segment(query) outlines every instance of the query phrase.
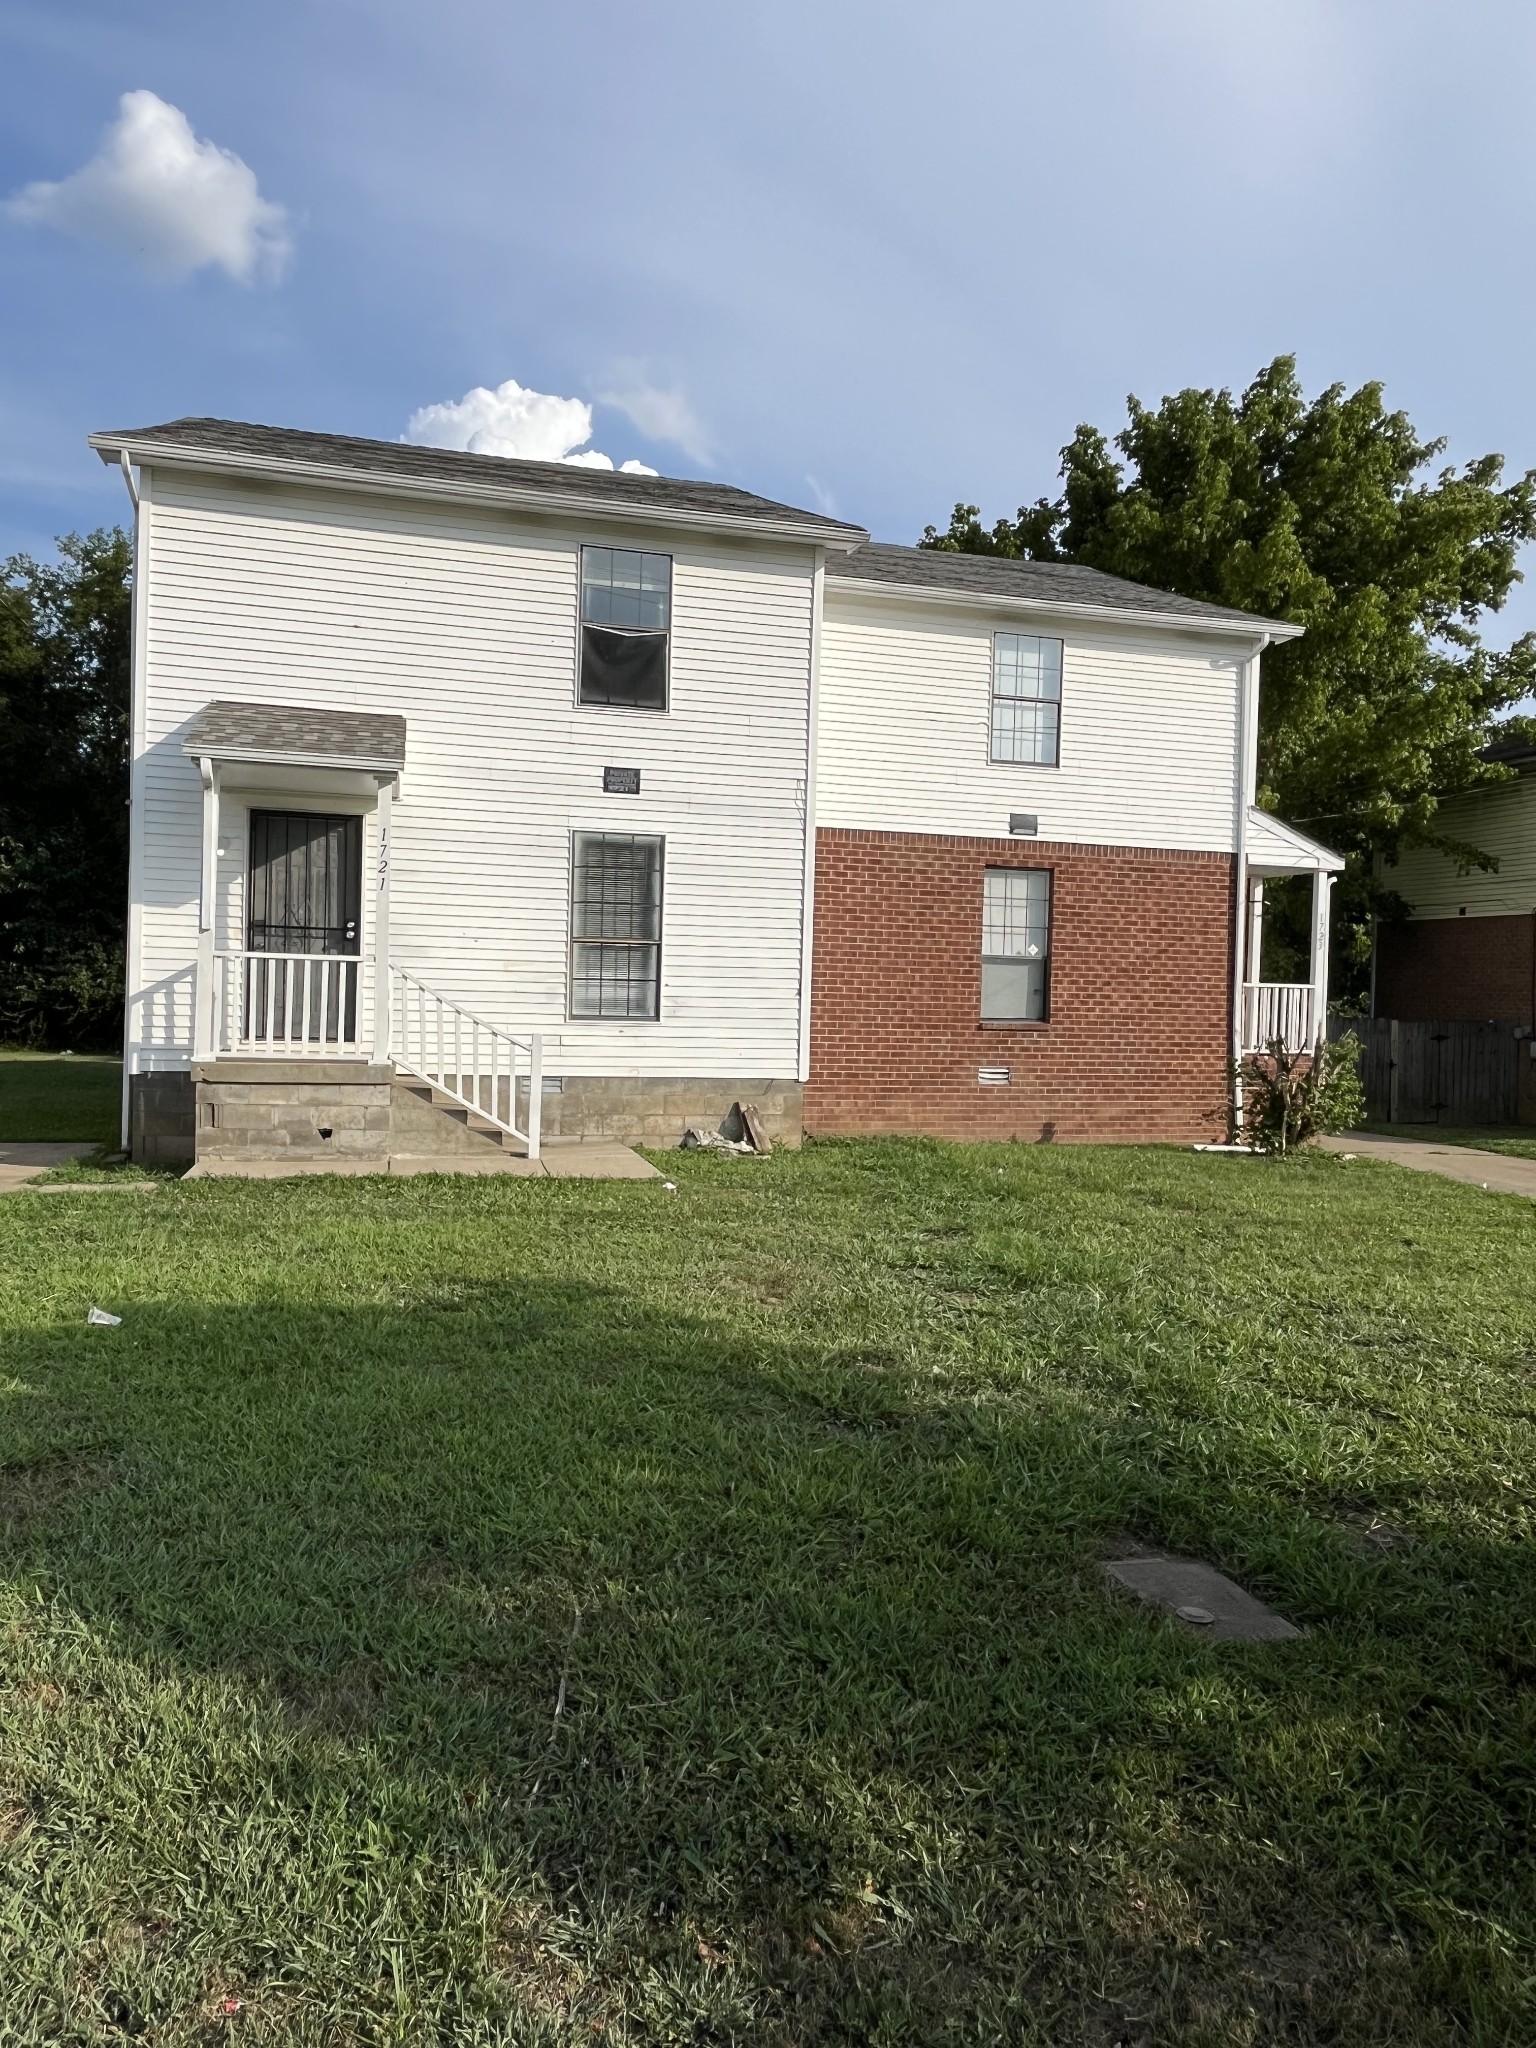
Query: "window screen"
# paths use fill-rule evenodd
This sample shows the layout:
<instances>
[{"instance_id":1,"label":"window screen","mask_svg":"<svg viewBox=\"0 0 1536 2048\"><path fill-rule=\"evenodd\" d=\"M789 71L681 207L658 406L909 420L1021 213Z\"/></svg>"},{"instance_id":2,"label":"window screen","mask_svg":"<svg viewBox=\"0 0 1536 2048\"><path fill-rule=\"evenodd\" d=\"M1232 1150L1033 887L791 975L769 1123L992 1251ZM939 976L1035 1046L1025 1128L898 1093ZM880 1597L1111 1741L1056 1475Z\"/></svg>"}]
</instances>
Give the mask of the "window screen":
<instances>
[{"instance_id":1,"label":"window screen","mask_svg":"<svg viewBox=\"0 0 1536 2048\"><path fill-rule=\"evenodd\" d=\"M671 574L670 556L602 547L584 547L581 554L580 703L665 710L667 701Z\"/></svg>"},{"instance_id":2,"label":"window screen","mask_svg":"<svg viewBox=\"0 0 1536 2048\"><path fill-rule=\"evenodd\" d=\"M659 838L628 835L578 833L573 836L570 993L570 1014L576 1018L656 1018L659 1014L659 976L663 841Z\"/></svg>"},{"instance_id":3,"label":"window screen","mask_svg":"<svg viewBox=\"0 0 1536 2048\"><path fill-rule=\"evenodd\" d=\"M1007 633L994 634L991 715L991 758L996 761L1024 762L1054 766L1058 764L1063 655L1062 640Z\"/></svg>"},{"instance_id":4,"label":"window screen","mask_svg":"<svg viewBox=\"0 0 1536 2048\"><path fill-rule=\"evenodd\" d=\"M1036 1021L1046 1017L1052 878L1048 870L992 870L985 873L982 946L982 1019Z\"/></svg>"}]
</instances>

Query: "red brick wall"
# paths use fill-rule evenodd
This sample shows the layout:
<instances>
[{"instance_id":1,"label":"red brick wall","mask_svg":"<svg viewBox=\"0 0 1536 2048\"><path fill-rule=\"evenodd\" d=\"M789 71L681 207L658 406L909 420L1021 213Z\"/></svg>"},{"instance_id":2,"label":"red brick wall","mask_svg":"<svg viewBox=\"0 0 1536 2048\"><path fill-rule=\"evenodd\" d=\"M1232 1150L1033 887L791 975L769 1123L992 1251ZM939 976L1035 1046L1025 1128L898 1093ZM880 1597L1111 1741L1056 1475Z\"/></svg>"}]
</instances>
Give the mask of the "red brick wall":
<instances>
[{"instance_id":1,"label":"red brick wall","mask_svg":"<svg viewBox=\"0 0 1536 2048\"><path fill-rule=\"evenodd\" d=\"M1377 1016L1412 1021L1487 1019L1536 1024L1536 1003L1533 917L1518 915L1424 919L1379 928L1375 1007Z\"/></svg>"},{"instance_id":2,"label":"red brick wall","mask_svg":"<svg viewBox=\"0 0 1536 2048\"><path fill-rule=\"evenodd\" d=\"M921 1133L963 1138L1089 1140L1190 1139L1220 1135L1204 1116L1224 1100L1229 1052L1233 861L1228 855L1080 846L1034 841L824 830L818 831L807 1130L821 1134ZM1046 867L1054 873L1049 1018L1042 1024L983 1024L980 1015L983 873L993 866ZM1010 1087L979 1086L976 1070L985 1064L1011 1067Z\"/></svg>"}]
</instances>

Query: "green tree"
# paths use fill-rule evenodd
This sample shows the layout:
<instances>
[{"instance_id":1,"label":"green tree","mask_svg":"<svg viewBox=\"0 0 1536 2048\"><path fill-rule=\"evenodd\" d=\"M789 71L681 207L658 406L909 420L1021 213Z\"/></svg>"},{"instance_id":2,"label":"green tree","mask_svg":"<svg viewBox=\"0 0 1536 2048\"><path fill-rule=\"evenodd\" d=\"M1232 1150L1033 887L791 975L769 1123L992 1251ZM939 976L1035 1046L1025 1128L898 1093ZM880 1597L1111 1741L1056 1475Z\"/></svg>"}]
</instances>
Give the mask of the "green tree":
<instances>
[{"instance_id":1,"label":"green tree","mask_svg":"<svg viewBox=\"0 0 1536 2048\"><path fill-rule=\"evenodd\" d=\"M12 1042L110 1048L120 1042L126 903L131 546L117 529L60 539L57 562L43 565L22 554L0 564L0 1039Z\"/></svg>"},{"instance_id":2,"label":"green tree","mask_svg":"<svg viewBox=\"0 0 1536 2048\"><path fill-rule=\"evenodd\" d=\"M1130 398L1127 424L1111 441L1095 427L1081 425L1061 456L1063 490L985 528L975 505L957 504L946 532L927 528L921 546L1085 564L1169 591L1305 625L1305 637L1265 654L1260 716L1259 802L1349 857L1336 900L1336 985L1363 977L1371 917L1402 907L1372 876L1373 856L1413 842L1438 846L1469 867L1493 865L1486 854L1437 830L1438 799L1508 772L1479 759L1500 712L1536 691L1536 633L1500 653L1483 645L1478 622L1502 606L1518 578L1518 548L1536 536L1536 470L1506 485L1500 455L1437 469L1444 440L1422 440L1404 413L1385 410L1381 385L1332 386L1308 401L1290 355L1277 358L1242 392L1184 389L1152 409Z\"/></svg>"}]
</instances>

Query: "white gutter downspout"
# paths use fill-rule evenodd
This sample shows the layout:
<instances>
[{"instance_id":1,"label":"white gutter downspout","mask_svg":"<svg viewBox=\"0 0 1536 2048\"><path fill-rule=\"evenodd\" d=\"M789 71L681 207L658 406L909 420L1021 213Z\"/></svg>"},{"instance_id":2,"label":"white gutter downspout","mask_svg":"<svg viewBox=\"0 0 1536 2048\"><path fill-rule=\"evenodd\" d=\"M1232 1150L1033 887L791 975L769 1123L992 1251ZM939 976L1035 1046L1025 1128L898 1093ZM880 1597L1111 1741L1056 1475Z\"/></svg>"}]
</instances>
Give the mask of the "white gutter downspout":
<instances>
[{"instance_id":1,"label":"white gutter downspout","mask_svg":"<svg viewBox=\"0 0 1536 2048\"><path fill-rule=\"evenodd\" d=\"M804 789L805 814L802 865L802 919L797 1060L798 1078L802 1086L810 1079L810 1043L816 843L817 767L820 667L825 581L825 551L818 547L814 553L808 658L807 731Z\"/></svg>"},{"instance_id":2,"label":"white gutter downspout","mask_svg":"<svg viewBox=\"0 0 1536 2048\"><path fill-rule=\"evenodd\" d=\"M135 742L141 683L141 640L144 624L144 601L141 590L144 553L140 495L126 449L120 451L120 468L135 516L133 580L131 598L130 654L130 793L126 801L130 807L128 901L127 928L125 932L125 981L123 1015L123 1051L120 1114L120 1149L126 1154L132 1145L131 1116L132 1069L134 1064L128 991L134 958L132 926L137 877L133 852L137 822L133 815L132 789L136 774L134 763L138 752Z\"/></svg>"},{"instance_id":3,"label":"white gutter downspout","mask_svg":"<svg viewBox=\"0 0 1536 2048\"><path fill-rule=\"evenodd\" d=\"M1245 1105L1239 1070L1243 1054L1243 996L1247 926L1249 809L1256 796L1256 767L1260 658L1273 639L1266 632L1246 657L1238 698L1237 743L1237 807L1235 825L1235 895L1231 1043L1233 1078L1232 1109L1234 1137L1241 1137Z\"/></svg>"}]
</instances>

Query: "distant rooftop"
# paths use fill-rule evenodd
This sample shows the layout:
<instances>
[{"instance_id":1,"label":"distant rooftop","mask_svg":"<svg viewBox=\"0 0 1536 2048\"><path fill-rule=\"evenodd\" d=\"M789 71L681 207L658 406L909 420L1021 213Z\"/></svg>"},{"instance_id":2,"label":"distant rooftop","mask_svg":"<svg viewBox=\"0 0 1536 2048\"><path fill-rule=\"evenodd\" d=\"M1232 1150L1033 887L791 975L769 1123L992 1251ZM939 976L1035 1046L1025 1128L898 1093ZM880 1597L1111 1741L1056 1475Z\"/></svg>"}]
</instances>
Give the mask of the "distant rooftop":
<instances>
[{"instance_id":1,"label":"distant rooftop","mask_svg":"<svg viewBox=\"0 0 1536 2048\"><path fill-rule=\"evenodd\" d=\"M159 455L207 466L296 473L318 481L325 472L336 479L392 483L430 493L434 486L522 503L547 501L550 507L608 511L629 518L648 515L680 517L687 523L758 529L846 548L867 540L864 528L765 498L730 485L598 469L584 465L465 453L411 444L189 416L157 425L94 434L90 441L106 461L116 462L122 449L136 462Z\"/></svg>"},{"instance_id":2,"label":"distant rooftop","mask_svg":"<svg viewBox=\"0 0 1536 2048\"><path fill-rule=\"evenodd\" d=\"M1197 620L1207 624L1226 623L1243 628L1276 630L1288 638L1298 634L1295 626L1158 590L1084 566L978 555L871 542L850 554L827 559L828 576L853 581L1022 600L1069 609L1085 608Z\"/></svg>"},{"instance_id":3,"label":"distant rooftop","mask_svg":"<svg viewBox=\"0 0 1536 2048\"><path fill-rule=\"evenodd\" d=\"M1529 767L1536 763L1536 743L1529 739L1516 737L1492 742L1480 750L1480 757L1489 762L1517 768Z\"/></svg>"}]
</instances>

